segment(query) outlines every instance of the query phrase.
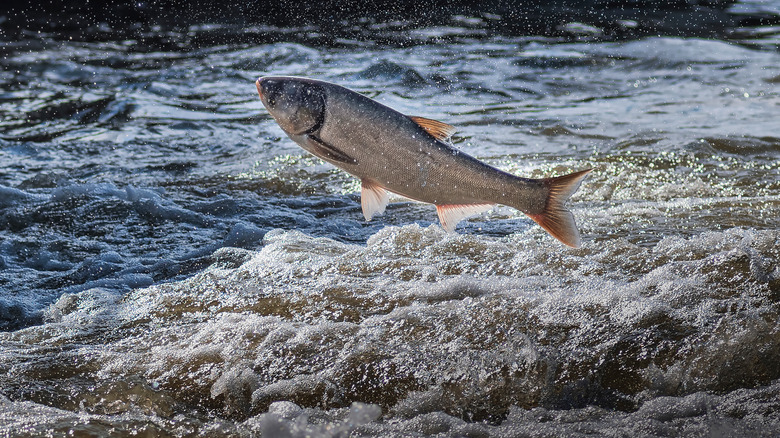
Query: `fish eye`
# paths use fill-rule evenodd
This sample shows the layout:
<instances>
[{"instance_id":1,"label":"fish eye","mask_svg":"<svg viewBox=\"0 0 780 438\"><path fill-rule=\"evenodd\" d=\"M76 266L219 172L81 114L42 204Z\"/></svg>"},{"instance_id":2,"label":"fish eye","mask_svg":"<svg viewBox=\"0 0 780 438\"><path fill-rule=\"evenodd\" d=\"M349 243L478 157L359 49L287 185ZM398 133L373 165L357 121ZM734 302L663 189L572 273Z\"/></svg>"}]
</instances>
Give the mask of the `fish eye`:
<instances>
[{"instance_id":1,"label":"fish eye","mask_svg":"<svg viewBox=\"0 0 780 438\"><path fill-rule=\"evenodd\" d=\"M269 106L275 106L276 102L275 98L269 96L267 99Z\"/></svg>"}]
</instances>

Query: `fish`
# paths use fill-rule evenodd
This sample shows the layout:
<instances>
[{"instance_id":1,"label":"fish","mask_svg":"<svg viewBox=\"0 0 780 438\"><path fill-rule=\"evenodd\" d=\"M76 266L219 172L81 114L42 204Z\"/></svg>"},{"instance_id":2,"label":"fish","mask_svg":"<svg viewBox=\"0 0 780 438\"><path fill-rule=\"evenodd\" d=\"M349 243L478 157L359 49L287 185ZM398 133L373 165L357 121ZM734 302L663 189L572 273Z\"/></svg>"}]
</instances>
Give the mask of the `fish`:
<instances>
[{"instance_id":1,"label":"fish","mask_svg":"<svg viewBox=\"0 0 780 438\"><path fill-rule=\"evenodd\" d=\"M561 176L537 179L519 177L491 166L452 146L448 141L455 132L455 128L447 123L423 117L406 115L361 94L339 85L321 80L290 76L261 76L255 83L261 102L286 135L306 151L360 179L362 212L367 221L384 212L389 202L389 192L414 200L435 205L441 225L446 231L453 232L460 221L489 210L498 204L509 206L522 212L565 245L576 248L581 247L581 239L574 216L564 205L592 169L586 169Z\"/></svg>"}]
</instances>

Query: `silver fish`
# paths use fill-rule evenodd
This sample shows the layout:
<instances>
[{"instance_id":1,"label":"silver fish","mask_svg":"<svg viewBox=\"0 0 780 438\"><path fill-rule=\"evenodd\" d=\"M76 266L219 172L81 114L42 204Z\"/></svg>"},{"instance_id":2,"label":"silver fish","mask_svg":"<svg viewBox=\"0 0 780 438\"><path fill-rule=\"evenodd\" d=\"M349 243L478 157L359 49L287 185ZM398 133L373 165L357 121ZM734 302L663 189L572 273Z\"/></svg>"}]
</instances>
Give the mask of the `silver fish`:
<instances>
[{"instance_id":1,"label":"silver fish","mask_svg":"<svg viewBox=\"0 0 780 438\"><path fill-rule=\"evenodd\" d=\"M581 241L573 215L564 206L565 201L576 191L583 179L592 169L588 169L558 177L539 179L522 178L494 168L448 145L445 141L455 132L455 128L445 123L421 117L407 116L360 94L335 84L306 78L269 76L260 78L255 82L262 103L284 132L303 149L361 179L361 205L366 221L383 212L388 202L388 191L419 201L435 204L441 224L447 231L453 231L460 220L488 210L497 204L507 205L523 212L561 242L572 247L580 247Z\"/></svg>"}]
</instances>

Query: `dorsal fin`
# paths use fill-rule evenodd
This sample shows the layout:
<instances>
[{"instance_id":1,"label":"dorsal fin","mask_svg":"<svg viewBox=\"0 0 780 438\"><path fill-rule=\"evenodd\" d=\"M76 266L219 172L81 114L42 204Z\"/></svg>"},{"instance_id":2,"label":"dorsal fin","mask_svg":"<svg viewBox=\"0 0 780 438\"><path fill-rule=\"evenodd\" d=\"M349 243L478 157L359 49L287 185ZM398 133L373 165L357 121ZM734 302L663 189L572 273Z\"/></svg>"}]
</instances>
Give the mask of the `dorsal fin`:
<instances>
[{"instance_id":1,"label":"dorsal fin","mask_svg":"<svg viewBox=\"0 0 780 438\"><path fill-rule=\"evenodd\" d=\"M448 124L436 120L415 116L409 116L411 120L416 123L436 139L442 141L448 139L456 132L456 128Z\"/></svg>"}]
</instances>

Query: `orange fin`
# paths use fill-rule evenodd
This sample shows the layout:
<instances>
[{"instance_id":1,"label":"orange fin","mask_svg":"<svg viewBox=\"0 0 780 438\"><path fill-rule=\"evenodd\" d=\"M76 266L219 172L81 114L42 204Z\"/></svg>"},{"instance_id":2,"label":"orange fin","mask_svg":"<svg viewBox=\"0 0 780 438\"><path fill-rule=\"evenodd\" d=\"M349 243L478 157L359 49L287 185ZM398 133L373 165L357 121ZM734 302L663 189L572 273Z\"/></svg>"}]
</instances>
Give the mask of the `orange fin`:
<instances>
[{"instance_id":1,"label":"orange fin","mask_svg":"<svg viewBox=\"0 0 780 438\"><path fill-rule=\"evenodd\" d=\"M409 116L411 120L415 122L427 132L438 140L443 141L451 137L456 132L456 128L448 124L436 120L415 116Z\"/></svg>"},{"instance_id":2,"label":"orange fin","mask_svg":"<svg viewBox=\"0 0 780 438\"><path fill-rule=\"evenodd\" d=\"M362 179L361 200L362 211L366 220L370 221L374 215L383 213L389 201L389 196L387 191L382 187L370 180L366 179Z\"/></svg>"},{"instance_id":3,"label":"orange fin","mask_svg":"<svg viewBox=\"0 0 780 438\"><path fill-rule=\"evenodd\" d=\"M581 171L558 177L539 180L549 189L544 211L538 214L529 214L527 215L554 237L566 245L575 248L579 248L581 244L580 235L573 214L565 208L564 204L579 187L583 179L592 169Z\"/></svg>"},{"instance_id":4,"label":"orange fin","mask_svg":"<svg viewBox=\"0 0 780 438\"><path fill-rule=\"evenodd\" d=\"M442 227L449 232L453 232L460 221L468 217L482 213L489 210L494 207L494 204L457 204L453 205L437 205L437 211Z\"/></svg>"}]
</instances>

